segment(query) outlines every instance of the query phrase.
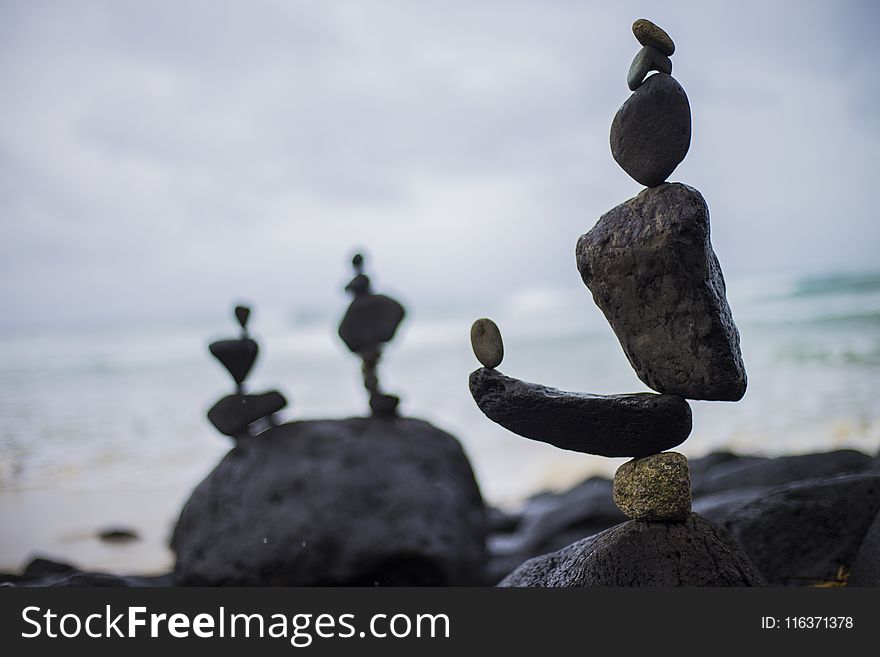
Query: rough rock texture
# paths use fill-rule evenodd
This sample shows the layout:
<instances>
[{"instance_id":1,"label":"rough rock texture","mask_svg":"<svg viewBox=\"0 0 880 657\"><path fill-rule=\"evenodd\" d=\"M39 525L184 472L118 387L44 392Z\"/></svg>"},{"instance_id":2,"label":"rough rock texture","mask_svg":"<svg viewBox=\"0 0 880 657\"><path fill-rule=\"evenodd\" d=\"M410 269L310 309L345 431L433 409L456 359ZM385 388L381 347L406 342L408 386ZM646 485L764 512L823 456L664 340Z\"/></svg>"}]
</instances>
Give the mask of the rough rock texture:
<instances>
[{"instance_id":1,"label":"rough rock texture","mask_svg":"<svg viewBox=\"0 0 880 657\"><path fill-rule=\"evenodd\" d=\"M470 336L474 354L483 366L489 368L494 368L501 364L504 353L502 336L498 327L492 319L482 318L475 321L472 326Z\"/></svg>"},{"instance_id":2,"label":"rough rock texture","mask_svg":"<svg viewBox=\"0 0 880 657\"><path fill-rule=\"evenodd\" d=\"M689 102L683 89L672 76L664 73L658 73L647 78L621 107L613 118L610 135L610 144L613 157L625 172L638 182L648 187L653 187L662 184L683 160L689 149L691 134L691 119Z\"/></svg>"},{"instance_id":3,"label":"rough rock texture","mask_svg":"<svg viewBox=\"0 0 880 657\"><path fill-rule=\"evenodd\" d=\"M720 266L711 245L708 207L699 192L685 185L673 183L646 190L603 215L593 228L579 239L576 250L577 266L596 303L606 316L639 378L658 392L695 399L737 401L744 395L747 381L739 344L739 335L726 299L726 289Z\"/></svg>"},{"instance_id":4,"label":"rough rock texture","mask_svg":"<svg viewBox=\"0 0 880 657\"><path fill-rule=\"evenodd\" d=\"M209 410L207 415L209 420L217 430L225 435L237 438L248 434L248 428L250 424L281 410L287 405L287 400L279 391L270 391L265 393L255 394L236 394L223 397Z\"/></svg>"},{"instance_id":5,"label":"rough rock texture","mask_svg":"<svg viewBox=\"0 0 880 657\"><path fill-rule=\"evenodd\" d=\"M292 422L239 442L197 488L183 508L171 542L177 556L175 579L180 585L462 585L482 582L486 532L484 504L467 459L455 438L423 421L406 418L392 419L356 418L341 420Z\"/></svg>"},{"instance_id":6,"label":"rough rock texture","mask_svg":"<svg viewBox=\"0 0 880 657\"><path fill-rule=\"evenodd\" d=\"M880 586L880 514L879 512L865 536L855 560L849 582L852 586Z\"/></svg>"},{"instance_id":7,"label":"rough rock texture","mask_svg":"<svg viewBox=\"0 0 880 657\"><path fill-rule=\"evenodd\" d=\"M749 486L776 486L800 480L831 476L846 473L856 473L866 469L871 465L871 457L855 450L837 450L832 452L778 457L774 458L754 457L738 457L731 454L729 459L698 470L695 469L695 462L691 462L691 473L692 487L694 495L701 495Z\"/></svg>"},{"instance_id":8,"label":"rough rock texture","mask_svg":"<svg viewBox=\"0 0 880 657\"><path fill-rule=\"evenodd\" d=\"M675 44L667 32L649 20L645 19L638 19L633 23L632 28L633 34L642 46L652 46L661 51L664 55L671 56L675 50Z\"/></svg>"},{"instance_id":9,"label":"rough rock texture","mask_svg":"<svg viewBox=\"0 0 880 657\"><path fill-rule=\"evenodd\" d=\"M627 520L613 502L611 481L600 477L593 477L562 493L543 493L530 498L518 516L506 516L507 525L495 528L489 543L491 558L487 576L488 583L495 584L515 568L530 558L558 550L585 537L590 536Z\"/></svg>"},{"instance_id":10,"label":"rough rock texture","mask_svg":"<svg viewBox=\"0 0 880 657\"><path fill-rule=\"evenodd\" d=\"M532 559L518 568L502 581L500 586L535 587L639 586L650 587L695 586L761 586L763 580L727 532L693 513L684 523L657 523L631 520L573 544L557 552Z\"/></svg>"},{"instance_id":11,"label":"rough rock texture","mask_svg":"<svg viewBox=\"0 0 880 657\"><path fill-rule=\"evenodd\" d=\"M574 451L611 457L632 456L646 456L681 444L691 432L692 423L690 407L682 397L644 393L605 396L567 392L507 377L496 370L481 368L470 374L470 391L478 406L487 417L518 435Z\"/></svg>"},{"instance_id":12,"label":"rough rock texture","mask_svg":"<svg viewBox=\"0 0 880 657\"><path fill-rule=\"evenodd\" d=\"M650 46L645 46L638 52L630 66L627 77L627 83L630 90L634 91L641 86L645 78L650 71L658 71L666 74L671 75L673 69L671 60L657 49Z\"/></svg>"},{"instance_id":13,"label":"rough rock texture","mask_svg":"<svg viewBox=\"0 0 880 657\"><path fill-rule=\"evenodd\" d=\"M683 455L672 451L631 460L619 467L613 479L613 499L618 508L628 517L635 520L658 521L682 521L687 519L691 512L691 490L687 458Z\"/></svg>"},{"instance_id":14,"label":"rough rock texture","mask_svg":"<svg viewBox=\"0 0 880 657\"><path fill-rule=\"evenodd\" d=\"M258 346L256 342L249 338L217 341L209 345L209 350L226 368L232 376L236 383L241 384L249 373L258 355Z\"/></svg>"},{"instance_id":15,"label":"rough rock texture","mask_svg":"<svg viewBox=\"0 0 880 657\"><path fill-rule=\"evenodd\" d=\"M379 294L365 294L355 298L349 306L341 322L338 333L340 337L352 352L357 352L391 340L405 315L404 307L395 300L387 296Z\"/></svg>"},{"instance_id":16,"label":"rough rock texture","mask_svg":"<svg viewBox=\"0 0 880 657\"><path fill-rule=\"evenodd\" d=\"M724 524L770 584L802 586L837 577L840 568L852 569L859 548L880 508L880 473L869 473L803 481L783 486L765 494L736 510Z\"/></svg>"}]
</instances>

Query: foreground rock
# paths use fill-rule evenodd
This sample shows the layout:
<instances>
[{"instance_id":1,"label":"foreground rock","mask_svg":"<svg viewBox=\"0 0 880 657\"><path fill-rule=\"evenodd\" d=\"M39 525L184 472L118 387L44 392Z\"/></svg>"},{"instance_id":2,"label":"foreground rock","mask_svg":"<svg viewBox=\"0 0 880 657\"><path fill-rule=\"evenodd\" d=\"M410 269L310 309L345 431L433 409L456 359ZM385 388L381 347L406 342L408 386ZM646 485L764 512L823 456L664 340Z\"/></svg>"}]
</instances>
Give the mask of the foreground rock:
<instances>
[{"instance_id":1,"label":"foreground rock","mask_svg":"<svg viewBox=\"0 0 880 657\"><path fill-rule=\"evenodd\" d=\"M585 283L614 330L631 364L641 380L658 392L694 399L736 401L745 394L746 375L740 352L739 335L726 299L725 284L720 266L711 245L708 207L699 192L683 184L673 183L646 190L602 216L594 228L580 238L576 247L577 266ZM652 76L642 88L646 87L656 76Z\"/></svg>"},{"instance_id":2,"label":"foreground rock","mask_svg":"<svg viewBox=\"0 0 880 657\"><path fill-rule=\"evenodd\" d=\"M177 555L175 578L180 585L464 585L482 582L486 532L484 505L469 464L456 438L423 421L405 418L388 419L355 418L346 420L302 421L275 427L257 437L242 439L193 493L181 512L171 543Z\"/></svg>"},{"instance_id":3,"label":"foreground rock","mask_svg":"<svg viewBox=\"0 0 880 657\"><path fill-rule=\"evenodd\" d=\"M836 580L840 573L851 571L861 545L880 508L880 473L866 473L797 482L777 488L736 509L724 524L771 585L801 586Z\"/></svg>"},{"instance_id":4,"label":"foreground rock","mask_svg":"<svg viewBox=\"0 0 880 657\"><path fill-rule=\"evenodd\" d=\"M684 523L629 521L573 544L557 552L532 559L521 566L502 581L500 586L515 587L547 587L632 586L655 587L694 586L761 586L763 580L727 532L693 513Z\"/></svg>"},{"instance_id":5,"label":"foreground rock","mask_svg":"<svg viewBox=\"0 0 880 657\"><path fill-rule=\"evenodd\" d=\"M642 393L606 396L568 392L510 378L495 370L482 368L470 373L470 391L481 411L490 419L520 436L548 443L564 449L610 457L645 456L677 446L687 438L692 428L691 412L686 400L676 396Z\"/></svg>"},{"instance_id":6,"label":"foreground rock","mask_svg":"<svg viewBox=\"0 0 880 657\"><path fill-rule=\"evenodd\" d=\"M543 493L535 496L528 501L520 513L506 516L507 524L498 526L489 541L491 556L486 583L495 584L526 560L541 555L556 551L585 537L593 535L628 520L612 501L612 482L608 479L593 477L562 493Z\"/></svg>"},{"instance_id":7,"label":"foreground rock","mask_svg":"<svg viewBox=\"0 0 880 657\"><path fill-rule=\"evenodd\" d=\"M880 586L880 514L879 512L865 536L855 559L849 583L855 586Z\"/></svg>"}]
</instances>

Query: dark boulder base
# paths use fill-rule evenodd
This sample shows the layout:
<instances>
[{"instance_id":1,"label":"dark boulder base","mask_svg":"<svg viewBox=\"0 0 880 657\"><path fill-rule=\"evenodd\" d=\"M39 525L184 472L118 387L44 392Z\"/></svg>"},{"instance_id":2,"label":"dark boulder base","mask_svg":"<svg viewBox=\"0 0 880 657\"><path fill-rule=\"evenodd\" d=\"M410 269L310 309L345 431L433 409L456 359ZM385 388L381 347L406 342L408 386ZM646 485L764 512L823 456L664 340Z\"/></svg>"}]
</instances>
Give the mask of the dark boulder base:
<instances>
[{"instance_id":1,"label":"dark boulder base","mask_svg":"<svg viewBox=\"0 0 880 657\"><path fill-rule=\"evenodd\" d=\"M855 586L871 586L876 587L880 586L880 513L878 513L863 540L853 566L849 584Z\"/></svg>"},{"instance_id":2,"label":"dark boulder base","mask_svg":"<svg viewBox=\"0 0 880 657\"><path fill-rule=\"evenodd\" d=\"M195 490L182 511L171 542L177 556L175 579L179 585L460 585L482 584L485 561L486 518L483 502L468 460L454 437L419 419L354 418L345 420L303 421L277 426L256 437L241 440Z\"/></svg>"},{"instance_id":3,"label":"dark boulder base","mask_svg":"<svg viewBox=\"0 0 880 657\"><path fill-rule=\"evenodd\" d=\"M650 188L663 184L688 153L691 136L691 118L689 102L685 91L672 76L661 72L646 78L618 111L613 120L610 135L610 144L613 157L625 172L638 182ZM662 64L671 72L671 62Z\"/></svg>"},{"instance_id":4,"label":"dark boulder base","mask_svg":"<svg viewBox=\"0 0 880 657\"><path fill-rule=\"evenodd\" d=\"M684 399L676 396L641 393L605 396L563 391L510 378L493 369L481 368L471 373L469 382L471 393L481 411L490 419L518 435L569 450L609 457L647 456L679 445L688 437L692 426L691 409Z\"/></svg>"},{"instance_id":5,"label":"dark boulder base","mask_svg":"<svg viewBox=\"0 0 880 657\"><path fill-rule=\"evenodd\" d=\"M747 379L740 351L739 335L727 302L724 278L710 241L709 213L705 201L697 190L678 182L646 190L603 215L594 227L579 239L576 249L577 266L596 303L611 325L633 368L644 383L658 392L692 399L737 401L745 394Z\"/></svg>"},{"instance_id":6,"label":"dark boulder base","mask_svg":"<svg viewBox=\"0 0 880 657\"><path fill-rule=\"evenodd\" d=\"M724 526L729 530L757 568L771 585L803 586L836 579L842 567L845 573L851 570L863 541L880 508L880 473L865 473L821 479L806 480L786 485L760 495L750 502L738 505L724 522Z\"/></svg>"},{"instance_id":7,"label":"dark boulder base","mask_svg":"<svg viewBox=\"0 0 880 657\"><path fill-rule=\"evenodd\" d=\"M568 546L557 552L531 559L507 576L499 585L507 587L642 587L763 586L763 579L727 532L693 513L684 523L629 521Z\"/></svg>"}]
</instances>

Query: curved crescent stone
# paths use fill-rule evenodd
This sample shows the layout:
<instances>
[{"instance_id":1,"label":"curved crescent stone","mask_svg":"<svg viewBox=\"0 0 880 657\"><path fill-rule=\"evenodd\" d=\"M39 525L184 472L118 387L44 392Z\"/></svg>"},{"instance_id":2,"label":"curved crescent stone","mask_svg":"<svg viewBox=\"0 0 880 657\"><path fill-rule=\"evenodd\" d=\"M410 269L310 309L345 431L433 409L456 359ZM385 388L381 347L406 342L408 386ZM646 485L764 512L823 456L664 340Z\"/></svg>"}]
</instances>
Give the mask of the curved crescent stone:
<instances>
[{"instance_id":1,"label":"curved crescent stone","mask_svg":"<svg viewBox=\"0 0 880 657\"><path fill-rule=\"evenodd\" d=\"M690 407L684 398L668 394L638 393L606 396L564 391L508 377L493 369L481 368L471 373L469 381L471 393L481 411L490 419L518 435L569 450L609 457L637 457L651 455L674 447L684 442L693 427Z\"/></svg>"}]
</instances>

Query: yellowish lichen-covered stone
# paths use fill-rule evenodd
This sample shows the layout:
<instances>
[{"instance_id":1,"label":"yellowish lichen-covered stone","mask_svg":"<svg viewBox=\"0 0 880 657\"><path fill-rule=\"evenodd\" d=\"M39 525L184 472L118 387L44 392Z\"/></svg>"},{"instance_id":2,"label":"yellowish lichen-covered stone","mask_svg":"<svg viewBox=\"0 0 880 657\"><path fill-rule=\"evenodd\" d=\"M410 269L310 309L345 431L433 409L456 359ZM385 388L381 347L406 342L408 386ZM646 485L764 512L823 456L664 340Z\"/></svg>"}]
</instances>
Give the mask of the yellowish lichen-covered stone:
<instances>
[{"instance_id":1,"label":"yellowish lichen-covered stone","mask_svg":"<svg viewBox=\"0 0 880 657\"><path fill-rule=\"evenodd\" d=\"M613 498L615 503L622 512L631 519L653 521L684 521L689 517L691 510L691 490L688 464L685 455L674 452L665 452L631 460L621 466L615 474L613 482Z\"/></svg>"}]
</instances>

